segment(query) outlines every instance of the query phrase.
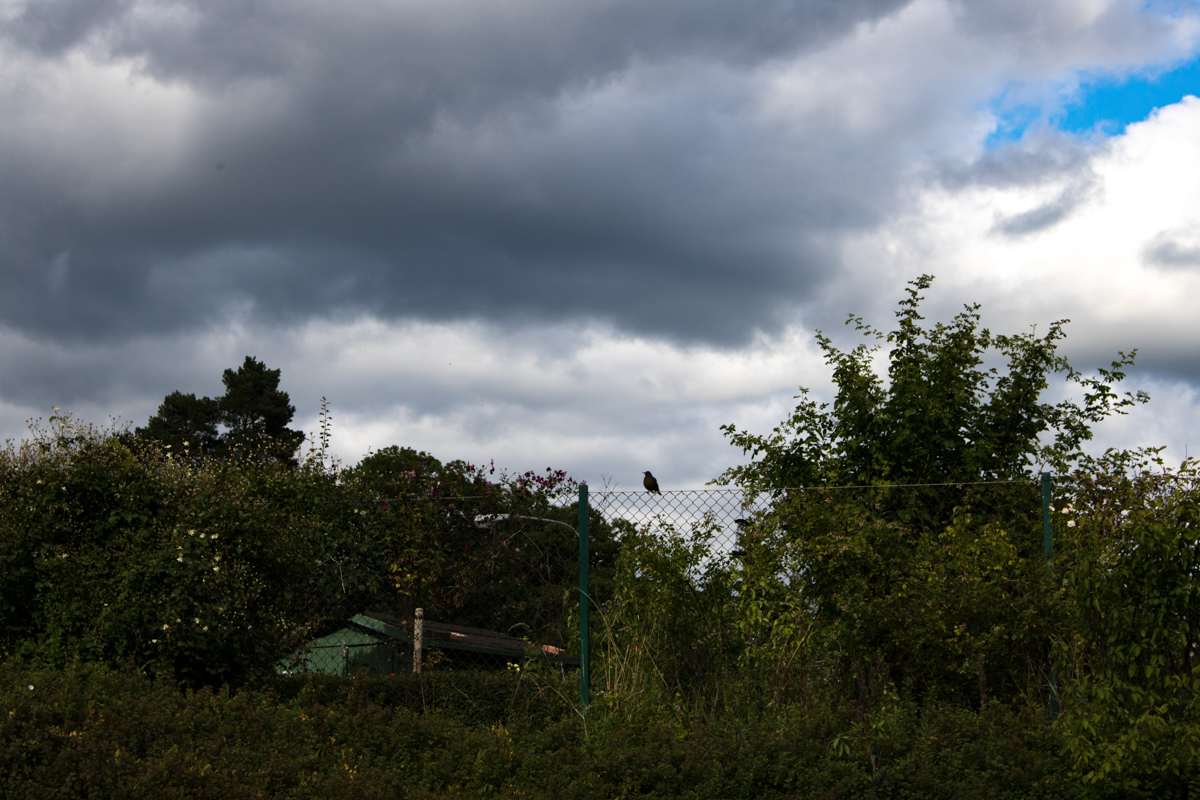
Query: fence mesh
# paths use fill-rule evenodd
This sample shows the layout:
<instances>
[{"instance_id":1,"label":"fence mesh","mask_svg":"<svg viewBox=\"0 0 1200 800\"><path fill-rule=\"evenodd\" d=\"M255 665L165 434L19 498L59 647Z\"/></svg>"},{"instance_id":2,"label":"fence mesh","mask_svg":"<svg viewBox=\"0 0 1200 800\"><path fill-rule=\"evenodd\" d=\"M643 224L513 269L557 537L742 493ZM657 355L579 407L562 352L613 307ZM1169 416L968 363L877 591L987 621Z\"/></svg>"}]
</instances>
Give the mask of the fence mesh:
<instances>
[{"instance_id":1,"label":"fence mesh","mask_svg":"<svg viewBox=\"0 0 1200 800\"><path fill-rule=\"evenodd\" d=\"M663 695L695 708L718 710L731 702L767 705L805 696L815 682L838 683L868 699L886 685L931 678L960 694L1016 691L1018 681L1038 687L1044 683L1045 625L1038 622L1033 588L1044 571L1041 493L1037 483L1023 481L972 484L791 489L759 494L733 490L595 493L592 506L620 536L622 559L613 591L599 606L602 636L594 672L604 688L622 696ZM1015 615L1028 623L1022 638L999 645L991 631Z\"/></svg>"},{"instance_id":2,"label":"fence mesh","mask_svg":"<svg viewBox=\"0 0 1200 800\"><path fill-rule=\"evenodd\" d=\"M603 687L618 688L636 666L652 661L660 684L703 694L720 693L727 677L771 679L776 687L801 687L814 666L786 647L783 628L830 621L841 612L812 598L831 593L830 581L843 580L860 592L839 602L895 602L890 574L878 564L831 558L831 551L849 546L852 530L872 532L874 553L914 547L922 535L959 526L961 540L977 546L987 528L1001 533L997 547L1031 569L1042 565L1040 492L1031 481L964 485L811 488L752 493L731 489L648 492L597 492L590 494L591 595L595 673ZM422 514L415 536L442 555L426 564L398 562L399 551L347 548L344 537L332 536L312 564L310 584L323 586L295 621L291 652L279 662L279 671L290 674L391 674L416 671L509 669L530 659L568 669L579 665L577 506L566 504L530 509L493 497L444 498ZM342 514L349 519L396 514L399 528L411 534L413 508L386 501ZM922 555L934 577L961 555L940 543ZM783 649L767 658L761 644ZM401 546L413 546L412 535L397 537ZM820 662L829 667L839 656L834 652ZM893 623L904 626L903 612L897 610ZM926 576L926 590L939 581Z\"/></svg>"},{"instance_id":3,"label":"fence mesh","mask_svg":"<svg viewBox=\"0 0 1200 800\"><path fill-rule=\"evenodd\" d=\"M810 698L816 685L854 697L867 709L891 686L979 705L989 697L1050 696L1053 614L1044 545L1042 486L1028 480L966 484L804 488L755 493L726 489L650 492L593 492L589 498L591 671L594 696L641 700L715 713L735 705L761 709ZM534 507L503 497L424 499L420 507L387 501L341 512L346 521L373 517L378 546L349 546L354 537L331 534L310 560L311 600L291 619L292 643L277 671L293 675L387 675L408 672L502 671L533 663L549 666L565 680L577 679L580 664L577 505L566 501ZM1069 547L1083 511L1122 523L1111 486L1063 480L1054 490L1054 538Z\"/></svg>"},{"instance_id":4,"label":"fence mesh","mask_svg":"<svg viewBox=\"0 0 1200 800\"><path fill-rule=\"evenodd\" d=\"M411 672L512 669L532 660L564 669L578 667L578 535L571 521L577 517L577 508L544 504L530 506L511 496L386 499L321 515L365 522L361 528L374 534L370 543L357 541L343 529L321 535L308 571L309 601L293 607L291 651L278 662L282 674L383 675Z\"/></svg>"}]
</instances>

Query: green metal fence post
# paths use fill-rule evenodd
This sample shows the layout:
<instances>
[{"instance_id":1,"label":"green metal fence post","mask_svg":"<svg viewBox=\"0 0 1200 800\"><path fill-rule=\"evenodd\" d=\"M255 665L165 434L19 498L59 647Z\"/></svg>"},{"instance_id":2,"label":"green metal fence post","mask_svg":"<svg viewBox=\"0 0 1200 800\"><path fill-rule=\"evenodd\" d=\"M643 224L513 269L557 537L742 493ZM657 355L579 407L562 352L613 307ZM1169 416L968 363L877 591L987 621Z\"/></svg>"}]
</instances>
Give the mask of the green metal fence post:
<instances>
[{"instance_id":1,"label":"green metal fence post","mask_svg":"<svg viewBox=\"0 0 1200 800\"><path fill-rule=\"evenodd\" d=\"M1043 472L1041 476L1042 500L1043 538L1045 565L1047 576L1053 571L1053 542L1051 518L1052 486L1050 473Z\"/></svg>"},{"instance_id":2,"label":"green metal fence post","mask_svg":"<svg viewBox=\"0 0 1200 800\"><path fill-rule=\"evenodd\" d=\"M589 550L588 545L588 493L586 483L579 486L579 599L580 621L580 696L581 710L586 710L589 702L590 674L589 649L589 619L588 576Z\"/></svg>"},{"instance_id":3,"label":"green metal fence post","mask_svg":"<svg viewBox=\"0 0 1200 800\"><path fill-rule=\"evenodd\" d=\"M1052 485L1050 473L1044 471L1041 475L1043 535L1045 570L1048 577L1053 570L1053 540L1051 511L1052 495ZM1059 711L1059 703L1056 670L1051 662L1049 675L1050 689L1050 711L1052 719L1056 719Z\"/></svg>"}]
</instances>

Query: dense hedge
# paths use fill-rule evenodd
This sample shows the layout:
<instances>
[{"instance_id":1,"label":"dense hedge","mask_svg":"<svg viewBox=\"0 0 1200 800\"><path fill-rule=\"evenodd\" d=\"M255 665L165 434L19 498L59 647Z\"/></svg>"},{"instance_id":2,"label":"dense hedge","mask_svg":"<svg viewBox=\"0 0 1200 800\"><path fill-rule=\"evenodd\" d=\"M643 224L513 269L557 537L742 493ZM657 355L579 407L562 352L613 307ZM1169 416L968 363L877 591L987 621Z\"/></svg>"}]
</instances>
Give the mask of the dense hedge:
<instances>
[{"instance_id":1,"label":"dense hedge","mask_svg":"<svg viewBox=\"0 0 1200 800\"><path fill-rule=\"evenodd\" d=\"M740 525L737 556L713 548L719 529L711 519L685 531L660 518L639 526L594 518L593 707L581 718L573 679L543 666L491 675L464 673L298 681L275 674L281 655L357 611L420 604L438 618L551 637L572 647L575 544L557 522L573 523L569 482L562 473L491 480L492 472L392 448L347 471L311 460L297 467L266 460L181 457L56 419L50 429L0 451L0 714L0 776L6 796L344 796L1049 797L1200 797L1200 591L1200 484L1192 465L1168 475L1126 454L1112 454L1059 481L1052 510L1057 559L1049 573L1038 549L1040 518L1031 485L1002 503L995 488L936 487L935 505L954 509L949 523L931 528L892 519L927 487L794 493ZM1053 726L1045 720L1050 666L1056 670L1063 713ZM511 514L511 529L479 529L480 514Z\"/></svg>"},{"instance_id":2,"label":"dense hedge","mask_svg":"<svg viewBox=\"0 0 1200 800\"><path fill-rule=\"evenodd\" d=\"M262 679L299 646L362 611L373 610L410 618L414 607L424 607L428 619L507 631L555 646L577 648L578 544L562 526L538 521L546 518L575 525L574 485L564 473L508 476L459 462L444 465L424 454L382 451L349 470L312 458L298 466L263 458L220 459L174 453L156 444L60 418L32 431L32 438L0 448L0 657L18 657L41 667L88 660L187 682L194 687ZM601 602L610 580L616 546L609 528L598 517L591 524L593 592ZM476 514L519 515L498 531L475 526Z\"/></svg>"},{"instance_id":3,"label":"dense hedge","mask_svg":"<svg viewBox=\"0 0 1200 800\"><path fill-rule=\"evenodd\" d=\"M610 713L601 701L583 719L563 706L548 677L529 679L514 674L411 676L383 679L332 678L298 683L282 679L259 689L182 691L168 682L87 665L48 673L9 666L0 668L0 796L8 798L115 797L284 798L421 798L494 797L555 798L666 797L723 798L1070 798L1124 796L1072 782L1054 729L1039 713L992 704L981 713L950 707L898 704L876 727L870 756L854 731L856 714L836 708L794 711L737 723L652 713L636 719Z\"/></svg>"}]
</instances>

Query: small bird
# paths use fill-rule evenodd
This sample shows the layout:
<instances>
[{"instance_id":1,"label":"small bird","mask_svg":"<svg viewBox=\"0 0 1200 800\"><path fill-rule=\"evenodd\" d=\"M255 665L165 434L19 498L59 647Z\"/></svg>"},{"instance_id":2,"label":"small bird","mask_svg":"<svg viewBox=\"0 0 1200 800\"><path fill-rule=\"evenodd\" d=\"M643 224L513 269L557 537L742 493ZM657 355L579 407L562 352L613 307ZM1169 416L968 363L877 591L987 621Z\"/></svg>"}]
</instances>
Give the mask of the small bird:
<instances>
[{"instance_id":1,"label":"small bird","mask_svg":"<svg viewBox=\"0 0 1200 800\"><path fill-rule=\"evenodd\" d=\"M648 492L655 493L660 493L659 485L657 481L650 471L645 471L644 476L643 485Z\"/></svg>"}]
</instances>

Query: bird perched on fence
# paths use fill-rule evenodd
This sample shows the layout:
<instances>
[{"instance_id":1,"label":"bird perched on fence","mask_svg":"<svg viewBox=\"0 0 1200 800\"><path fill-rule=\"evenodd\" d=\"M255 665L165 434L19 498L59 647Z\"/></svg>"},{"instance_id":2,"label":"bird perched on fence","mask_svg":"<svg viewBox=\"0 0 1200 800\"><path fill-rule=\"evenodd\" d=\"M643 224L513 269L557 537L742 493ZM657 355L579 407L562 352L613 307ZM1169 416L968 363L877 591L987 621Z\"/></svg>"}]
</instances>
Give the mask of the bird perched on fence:
<instances>
[{"instance_id":1,"label":"bird perched on fence","mask_svg":"<svg viewBox=\"0 0 1200 800\"><path fill-rule=\"evenodd\" d=\"M655 493L660 493L659 486L657 481L650 471L645 471L644 476L643 485L648 492Z\"/></svg>"}]
</instances>

